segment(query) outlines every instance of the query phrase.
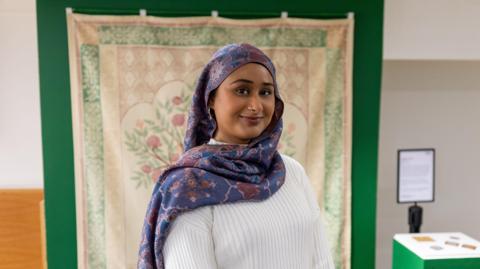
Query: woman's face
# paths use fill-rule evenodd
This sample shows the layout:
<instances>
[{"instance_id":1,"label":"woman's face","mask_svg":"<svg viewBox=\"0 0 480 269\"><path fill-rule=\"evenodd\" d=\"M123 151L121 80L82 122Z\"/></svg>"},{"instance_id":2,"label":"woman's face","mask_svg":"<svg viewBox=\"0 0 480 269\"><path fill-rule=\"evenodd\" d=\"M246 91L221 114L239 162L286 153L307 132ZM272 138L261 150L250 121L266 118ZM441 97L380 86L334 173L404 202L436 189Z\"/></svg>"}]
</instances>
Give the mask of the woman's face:
<instances>
[{"instance_id":1,"label":"woman's face","mask_svg":"<svg viewBox=\"0 0 480 269\"><path fill-rule=\"evenodd\" d=\"M217 124L217 128L214 134L214 139L222 142L240 144L247 144L249 140L258 136L265 130L271 121L274 111L275 101L273 81L272 77L267 69L262 65L254 63L248 63L237 69L228 76L217 89L211 97L209 101L209 105L214 111Z\"/></svg>"}]
</instances>

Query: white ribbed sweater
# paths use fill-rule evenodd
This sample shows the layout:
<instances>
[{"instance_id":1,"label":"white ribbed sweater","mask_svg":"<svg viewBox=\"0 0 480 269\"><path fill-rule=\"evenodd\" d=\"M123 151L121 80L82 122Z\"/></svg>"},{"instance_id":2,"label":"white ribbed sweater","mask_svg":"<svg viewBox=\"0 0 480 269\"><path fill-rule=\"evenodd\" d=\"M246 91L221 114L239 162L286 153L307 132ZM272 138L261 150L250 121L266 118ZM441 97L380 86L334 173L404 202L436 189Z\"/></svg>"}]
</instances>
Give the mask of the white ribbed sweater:
<instances>
[{"instance_id":1,"label":"white ribbed sweater","mask_svg":"<svg viewBox=\"0 0 480 269\"><path fill-rule=\"evenodd\" d=\"M263 202L243 202L223 205L205 206L180 215L173 223L163 249L166 269L306 269L317 268L334 269L320 212L311 185L302 165L292 158L285 155L281 155L286 167L286 177L284 185L272 196ZM208 144L217 144L221 143L212 139Z\"/></svg>"}]
</instances>

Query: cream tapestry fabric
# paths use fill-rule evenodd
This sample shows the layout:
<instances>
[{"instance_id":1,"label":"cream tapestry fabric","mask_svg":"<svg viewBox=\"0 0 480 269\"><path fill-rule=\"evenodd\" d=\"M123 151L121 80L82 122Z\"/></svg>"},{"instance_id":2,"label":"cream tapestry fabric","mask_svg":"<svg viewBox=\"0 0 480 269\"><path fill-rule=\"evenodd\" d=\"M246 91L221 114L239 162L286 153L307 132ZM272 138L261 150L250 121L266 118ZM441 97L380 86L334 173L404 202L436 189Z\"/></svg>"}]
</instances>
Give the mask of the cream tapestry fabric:
<instances>
[{"instance_id":1,"label":"cream tapestry fabric","mask_svg":"<svg viewBox=\"0 0 480 269\"><path fill-rule=\"evenodd\" d=\"M304 165L318 197L328 232L328 236L337 268L350 268L351 191L350 178L351 140L352 67L353 19L320 20L285 18L277 19L237 20L211 17L167 18L132 16L99 16L68 14L69 55L74 138L78 256L79 268L135 268L143 220L154 182L165 168L177 159L184 149L182 144L190 101L196 78L215 50L228 43L250 43L260 48L270 56L277 68L279 89L285 104L284 129L279 147L279 152L292 156Z\"/></svg>"}]
</instances>

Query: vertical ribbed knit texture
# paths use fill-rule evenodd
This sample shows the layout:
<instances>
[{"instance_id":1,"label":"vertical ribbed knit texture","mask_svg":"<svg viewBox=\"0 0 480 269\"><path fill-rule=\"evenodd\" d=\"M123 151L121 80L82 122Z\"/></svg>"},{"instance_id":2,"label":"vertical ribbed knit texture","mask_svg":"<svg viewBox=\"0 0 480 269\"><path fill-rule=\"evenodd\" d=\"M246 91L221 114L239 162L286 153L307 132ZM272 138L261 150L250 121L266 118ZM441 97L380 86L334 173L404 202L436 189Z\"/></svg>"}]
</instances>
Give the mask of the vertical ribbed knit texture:
<instances>
[{"instance_id":1,"label":"vertical ribbed knit texture","mask_svg":"<svg viewBox=\"0 0 480 269\"><path fill-rule=\"evenodd\" d=\"M181 215L174 223L164 247L165 269L210 269L214 268L225 269L287 269L334 268L328 245L326 236L316 199L304 170L298 162L288 156L282 155L286 168L286 177L284 186L270 198L261 202L245 202L223 205L207 206Z\"/></svg>"}]
</instances>

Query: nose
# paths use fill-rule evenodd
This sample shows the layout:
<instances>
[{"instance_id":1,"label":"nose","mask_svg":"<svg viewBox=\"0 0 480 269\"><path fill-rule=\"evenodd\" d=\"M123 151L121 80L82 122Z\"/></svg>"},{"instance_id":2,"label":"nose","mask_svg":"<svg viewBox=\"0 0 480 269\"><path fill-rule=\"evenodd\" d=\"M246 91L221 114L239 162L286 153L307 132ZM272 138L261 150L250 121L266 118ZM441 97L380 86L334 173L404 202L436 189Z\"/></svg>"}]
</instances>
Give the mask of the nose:
<instances>
[{"instance_id":1,"label":"nose","mask_svg":"<svg viewBox=\"0 0 480 269\"><path fill-rule=\"evenodd\" d=\"M258 95L254 94L249 99L248 106L249 110L251 110L257 112L261 111L262 105L260 98Z\"/></svg>"}]
</instances>

